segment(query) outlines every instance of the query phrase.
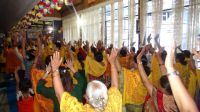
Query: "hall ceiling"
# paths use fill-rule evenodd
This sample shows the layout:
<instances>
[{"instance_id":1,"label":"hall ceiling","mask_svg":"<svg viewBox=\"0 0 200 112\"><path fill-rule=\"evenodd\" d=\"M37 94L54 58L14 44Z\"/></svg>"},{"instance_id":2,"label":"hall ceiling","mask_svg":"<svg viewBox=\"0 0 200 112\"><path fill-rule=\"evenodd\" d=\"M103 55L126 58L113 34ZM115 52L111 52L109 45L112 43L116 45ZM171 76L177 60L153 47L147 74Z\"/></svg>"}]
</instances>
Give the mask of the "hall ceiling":
<instances>
[{"instance_id":1,"label":"hall ceiling","mask_svg":"<svg viewBox=\"0 0 200 112\"><path fill-rule=\"evenodd\" d=\"M34 7L34 5L35 5L41 0L0 0L0 32L5 32L12 28L12 26L14 26L26 13Z\"/></svg>"}]
</instances>

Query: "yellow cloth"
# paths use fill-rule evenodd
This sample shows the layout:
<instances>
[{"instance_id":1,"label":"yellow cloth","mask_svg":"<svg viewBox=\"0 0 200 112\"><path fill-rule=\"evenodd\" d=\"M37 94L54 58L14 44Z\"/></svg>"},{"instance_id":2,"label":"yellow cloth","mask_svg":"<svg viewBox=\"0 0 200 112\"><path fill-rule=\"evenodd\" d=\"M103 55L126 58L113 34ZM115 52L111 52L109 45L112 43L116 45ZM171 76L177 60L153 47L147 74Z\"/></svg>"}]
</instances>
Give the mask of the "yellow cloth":
<instances>
[{"instance_id":1,"label":"yellow cloth","mask_svg":"<svg viewBox=\"0 0 200 112\"><path fill-rule=\"evenodd\" d=\"M54 51L53 50L53 45L49 44L51 45L46 46L43 51L42 56L42 61L45 62L45 60L48 55L52 55Z\"/></svg>"},{"instance_id":2,"label":"yellow cloth","mask_svg":"<svg viewBox=\"0 0 200 112\"><path fill-rule=\"evenodd\" d=\"M86 74L90 74L92 76L99 77L104 74L107 68L107 59L104 58L102 62L102 63L97 62L97 61L92 58L88 56L87 55L85 62L85 70Z\"/></svg>"},{"instance_id":3,"label":"yellow cloth","mask_svg":"<svg viewBox=\"0 0 200 112\"><path fill-rule=\"evenodd\" d=\"M197 80L200 88L200 70L197 69L196 71L197 75Z\"/></svg>"},{"instance_id":4,"label":"yellow cloth","mask_svg":"<svg viewBox=\"0 0 200 112\"><path fill-rule=\"evenodd\" d=\"M197 80L196 74L191 71L190 72L190 77L188 86L188 90L190 94L192 97L193 99L196 91L196 86L197 82L196 84Z\"/></svg>"},{"instance_id":5,"label":"yellow cloth","mask_svg":"<svg viewBox=\"0 0 200 112\"><path fill-rule=\"evenodd\" d=\"M60 56L63 57L63 60L66 54L66 52L65 47L61 47L60 50Z\"/></svg>"},{"instance_id":6,"label":"yellow cloth","mask_svg":"<svg viewBox=\"0 0 200 112\"><path fill-rule=\"evenodd\" d=\"M162 74L160 70L160 68L158 60L156 55L155 52L152 56L151 60L151 64L152 70L151 74L150 78L151 76L151 81L154 86L158 88L159 86L160 81L159 80Z\"/></svg>"},{"instance_id":7,"label":"yellow cloth","mask_svg":"<svg viewBox=\"0 0 200 112\"><path fill-rule=\"evenodd\" d=\"M6 59L3 53L1 53L0 56L0 63L6 63Z\"/></svg>"},{"instance_id":8,"label":"yellow cloth","mask_svg":"<svg viewBox=\"0 0 200 112\"><path fill-rule=\"evenodd\" d=\"M189 80L189 74L190 74L188 65L183 65L179 63L176 63L175 65L175 69L180 73L180 77L184 84L186 88L188 88Z\"/></svg>"},{"instance_id":9,"label":"yellow cloth","mask_svg":"<svg viewBox=\"0 0 200 112\"><path fill-rule=\"evenodd\" d=\"M83 105L82 103L78 102L76 98L70 95L69 93L65 92L62 96L61 100L60 107L61 112L95 112L95 110L88 104ZM111 87L108 92L108 100L106 108L105 106L105 111L103 112L122 112L122 97L118 89Z\"/></svg>"},{"instance_id":10,"label":"yellow cloth","mask_svg":"<svg viewBox=\"0 0 200 112\"><path fill-rule=\"evenodd\" d=\"M54 109L52 108L54 108L52 100L49 99L39 94L37 94L36 89L38 81L39 81L44 74L44 71L36 69L32 69L31 71L32 85L35 95L34 102L34 112L53 112ZM51 76L49 76L46 78L47 82L45 85L47 87L52 87L52 80Z\"/></svg>"},{"instance_id":11,"label":"yellow cloth","mask_svg":"<svg viewBox=\"0 0 200 112\"><path fill-rule=\"evenodd\" d=\"M123 72L124 76L124 85L123 100L123 104L132 104L139 105L144 103L147 92L146 89L143 84L139 73L138 70L131 71L127 69L124 68L124 74Z\"/></svg>"}]
</instances>

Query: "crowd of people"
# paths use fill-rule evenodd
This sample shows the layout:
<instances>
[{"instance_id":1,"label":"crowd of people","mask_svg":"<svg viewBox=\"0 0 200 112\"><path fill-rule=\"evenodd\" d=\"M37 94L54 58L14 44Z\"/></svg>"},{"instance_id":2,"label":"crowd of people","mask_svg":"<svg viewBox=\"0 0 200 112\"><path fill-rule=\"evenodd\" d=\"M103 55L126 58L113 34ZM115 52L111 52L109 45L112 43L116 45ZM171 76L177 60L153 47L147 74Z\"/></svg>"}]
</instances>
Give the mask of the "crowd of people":
<instances>
[{"instance_id":1,"label":"crowd of people","mask_svg":"<svg viewBox=\"0 0 200 112\"><path fill-rule=\"evenodd\" d=\"M169 39L170 45L161 47L159 43L159 34L154 38L155 44L154 49L149 41L147 45L141 45L137 51L132 43L130 49L123 45L120 49L113 48L112 43L109 47L105 47L103 42L100 39L95 45L81 39L73 42L67 42L63 39L58 41L53 41L49 35L38 33L36 39L28 39L25 31L21 32L14 32L10 34L11 39L3 38L0 59L1 72L4 72L12 77L16 80L16 98L19 112L105 112L173 112L187 112L197 112L200 107L199 99L200 97L200 70L198 67L198 60L200 59L200 55L199 51L194 50L191 52L188 50L182 50L180 46L176 46L174 39Z\"/></svg>"}]
</instances>

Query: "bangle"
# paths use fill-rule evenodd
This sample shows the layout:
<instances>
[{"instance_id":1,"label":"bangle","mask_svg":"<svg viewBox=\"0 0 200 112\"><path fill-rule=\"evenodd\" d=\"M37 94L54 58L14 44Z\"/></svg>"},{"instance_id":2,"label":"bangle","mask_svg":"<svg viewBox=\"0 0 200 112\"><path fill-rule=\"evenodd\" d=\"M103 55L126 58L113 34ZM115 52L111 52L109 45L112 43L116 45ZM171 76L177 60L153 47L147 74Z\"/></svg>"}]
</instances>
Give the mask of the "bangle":
<instances>
[{"instance_id":1,"label":"bangle","mask_svg":"<svg viewBox=\"0 0 200 112\"><path fill-rule=\"evenodd\" d=\"M142 62L138 62L139 65L142 65Z\"/></svg>"},{"instance_id":2,"label":"bangle","mask_svg":"<svg viewBox=\"0 0 200 112\"><path fill-rule=\"evenodd\" d=\"M58 72L60 71L57 69L53 71L53 73Z\"/></svg>"},{"instance_id":3,"label":"bangle","mask_svg":"<svg viewBox=\"0 0 200 112\"><path fill-rule=\"evenodd\" d=\"M179 76L179 72L175 71L172 72L167 74L168 78L170 76Z\"/></svg>"}]
</instances>

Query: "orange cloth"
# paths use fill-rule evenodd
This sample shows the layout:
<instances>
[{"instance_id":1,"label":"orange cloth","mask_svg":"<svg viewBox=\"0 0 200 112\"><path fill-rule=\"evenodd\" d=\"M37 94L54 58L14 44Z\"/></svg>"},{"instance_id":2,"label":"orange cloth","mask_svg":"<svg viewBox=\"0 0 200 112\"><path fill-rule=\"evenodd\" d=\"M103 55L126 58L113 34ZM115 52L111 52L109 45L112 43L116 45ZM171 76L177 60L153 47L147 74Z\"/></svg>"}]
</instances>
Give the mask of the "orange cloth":
<instances>
[{"instance_id":1,"label":"orange cloth","mask_svg":"<svg viewBox=\"0 0 200 112\"><path fill-rule=\"evenodd\" d=\"M119 58L119 62L121 66L121 67L128 68L128 66L129 56L124 56L126 57L121 57Z\"/></svg>"},{"instance_id":2,"label":"orange cloth","mask_svg":"<svg viewBox=\"0 0 200 112\"><path fill-rule=\"evenodd\" d=\"M39 70L34 68L31 71L32 82L32 86L35 93L34 106L34 112L53 112L54 109L52 108L54 108L52 100L49 99L39 94L37 94L36 89L38 81L39 81L44 74L44 71L43 70ZM49 75L46 79L47 80L47 84L44 86L48 87L52 87L52 79Z\"/></svg>"},{"instance_id":3,"label":"orange cloth","mask_svg":"<svg viewBox=\"0 0 200 112\"><path fill-rule=\"evenodd\" d=\"M20 60L17 58L15 51L13 48L8 48L10 49L7 49L5 53L6 61L6 65L5 69L7 73L9 73L13 72L13 74L17 66L20 66L21 64Z\"/></svg>"}]
</instances>

